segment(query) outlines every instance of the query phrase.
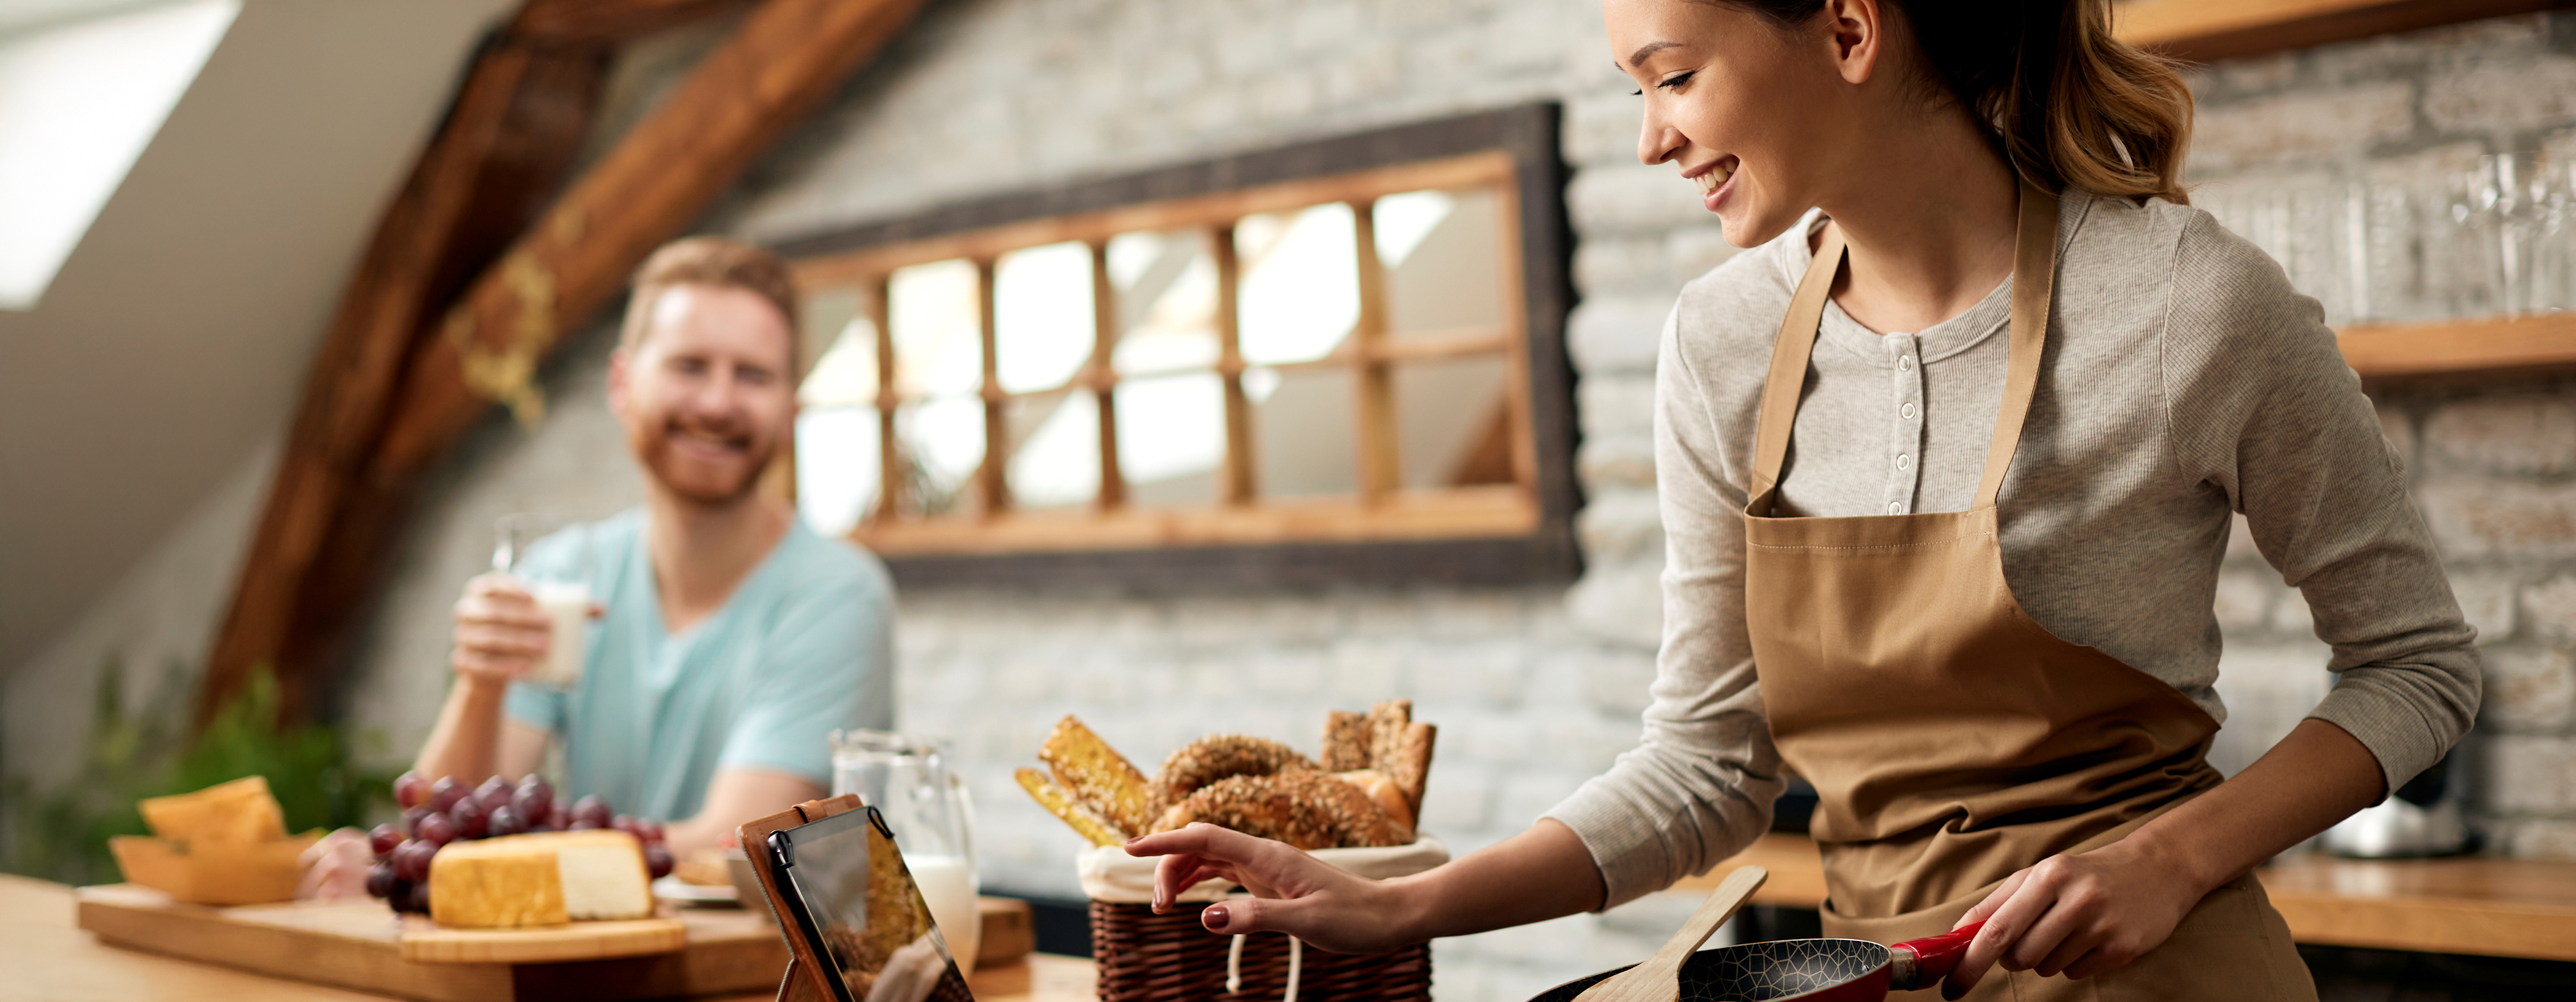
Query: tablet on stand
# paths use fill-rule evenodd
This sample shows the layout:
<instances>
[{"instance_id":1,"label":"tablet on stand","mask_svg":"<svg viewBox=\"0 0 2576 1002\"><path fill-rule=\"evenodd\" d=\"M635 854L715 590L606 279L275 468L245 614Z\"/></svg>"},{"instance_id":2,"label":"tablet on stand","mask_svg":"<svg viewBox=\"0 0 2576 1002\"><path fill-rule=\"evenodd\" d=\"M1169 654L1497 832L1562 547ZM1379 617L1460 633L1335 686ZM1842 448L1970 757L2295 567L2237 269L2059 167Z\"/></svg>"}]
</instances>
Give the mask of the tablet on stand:
<instances>
[{"instance_id":1,"label":"tablet on stand","mask_svg":"<svg viewBox=\"0 0 2576 1002\"><path fill-rule=\"evenodd\" d=\"M814 801L741 825L736 833L791 949L791 962L778 991L779 1002L972 1002L973 997L881 817L850 794Z\"/></svg>"}]
</instances>

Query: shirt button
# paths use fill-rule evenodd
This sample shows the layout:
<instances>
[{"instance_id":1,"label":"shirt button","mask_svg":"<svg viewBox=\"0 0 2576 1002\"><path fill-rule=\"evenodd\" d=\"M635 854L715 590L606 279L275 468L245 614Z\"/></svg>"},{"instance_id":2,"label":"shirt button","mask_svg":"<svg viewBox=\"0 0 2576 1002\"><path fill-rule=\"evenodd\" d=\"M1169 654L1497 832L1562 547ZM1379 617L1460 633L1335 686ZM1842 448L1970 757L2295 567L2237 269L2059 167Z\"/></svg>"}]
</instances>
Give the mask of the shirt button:
<instances>
[{"instance_id":1,"label":"shirt button","mask_svg":"<svg viewBox=\"0 0 2576 1002\"><path fill-rule=\"evenodd\" d=\"M1905 419L1911 419L1915 417L1916 409L1912 403L1907 403L1900 406L1900 416Z\"/></svg>"},{"instance_id":2,"label":"shirt button","mask_svg":"<svg viewBox=\"0 0 2576 1002\"><path fill-rule=\"evenodd\" d=\"M1910 371L1913 367L1914 360L1911 355L1900 356L1899 368L1903 371Z\"/></svg>"},{"instance_id":3,"label":"shirt button","mask_svg":"<svg viewBox=\"0 0 2576 1002\"><path fill-rule=\"evenodd\" d=\"M1903 514L1903 506L1902 502L1890 502L1888 509L1888 513L1892 515Z\"/></svg>"},{"instance_id":4,"label":"shirt button","mask_svg":"<svg viewBox=\"0 0 2576 1002\"><path fill-rule=\"evenodd\" d=\"M1903 470L1910 469L1910 455L1904 454L1900 454L1896 459L1895 464L1898 470Z\"/></svg>"}]
</instances>

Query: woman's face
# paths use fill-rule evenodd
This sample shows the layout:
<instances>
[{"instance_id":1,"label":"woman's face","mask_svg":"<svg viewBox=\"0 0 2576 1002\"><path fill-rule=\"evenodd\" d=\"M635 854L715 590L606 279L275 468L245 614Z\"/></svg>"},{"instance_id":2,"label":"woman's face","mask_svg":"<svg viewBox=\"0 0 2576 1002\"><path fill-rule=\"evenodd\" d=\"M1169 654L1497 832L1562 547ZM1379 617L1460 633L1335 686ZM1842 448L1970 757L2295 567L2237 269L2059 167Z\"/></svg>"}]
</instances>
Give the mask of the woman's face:
<instances>
[{"instance_id":1,"label":"woman's face","mask_svg":"<svg viewBox=\"0 0 2576 1002\"><path fill-rule=\"evenodd\" d=\"M1824 10L1804 25L1782 28L1752 11L1723 4L1662 0L1603 0L1607 31L1616 64L1638 84L1644 108L1638 156L1646 164L1673 163L1722 223L1727 241L1738 247L1754 247L1780 234L1814 204L1856 147L1856 83L1866 80L1876 44L1875 4L1828 0Z\"/></svg>"}]
</instances>

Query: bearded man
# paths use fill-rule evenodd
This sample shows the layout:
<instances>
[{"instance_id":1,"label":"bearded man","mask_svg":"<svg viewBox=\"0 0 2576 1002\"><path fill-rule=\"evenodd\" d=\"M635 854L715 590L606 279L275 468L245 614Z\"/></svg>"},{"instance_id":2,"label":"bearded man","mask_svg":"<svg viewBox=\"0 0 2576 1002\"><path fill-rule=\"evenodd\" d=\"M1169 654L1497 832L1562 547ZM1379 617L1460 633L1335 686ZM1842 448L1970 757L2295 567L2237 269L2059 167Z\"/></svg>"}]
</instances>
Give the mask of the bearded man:
<instances>
[{"instance_id":1,"label":"bearded man","mask_svg":"<svg viewBox=\"0 0 2576 1002\"><path fill-rule=\"evenodd\" d=\"M454 612L453 687L415 768L424 777L452 776L471 786L494 774L513 780L538 770L551 744L560 743L566 766L559 797L599 794L618 811L667 821L668 844L676 854L715 845L740 823L825 794L831 779L829 733L844 728L892 727L892 586L880 562L852 545L820 537L757 486L795 421L797 295L785 265L763 249L730 240L697 236L662 247L640 267L608 378L609 403L647 480L643 507L550 536L530 548L518 577L491 573L471 580ZM546 661L552 631L525 581L587 577L596 607L579 682L568 690L531 684L525 676Z\"/></svg>"}]
</instances>

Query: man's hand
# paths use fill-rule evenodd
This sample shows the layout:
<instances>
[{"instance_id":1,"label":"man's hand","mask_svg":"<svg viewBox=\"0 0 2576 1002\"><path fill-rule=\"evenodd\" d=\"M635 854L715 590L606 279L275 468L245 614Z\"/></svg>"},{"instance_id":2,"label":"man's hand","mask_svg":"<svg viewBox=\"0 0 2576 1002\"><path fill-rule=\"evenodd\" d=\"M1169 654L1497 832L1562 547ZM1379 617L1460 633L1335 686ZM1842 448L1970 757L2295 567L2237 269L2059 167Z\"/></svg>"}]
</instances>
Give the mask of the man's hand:
<instances>
[{"instance_id":1,"label":"man's hand","mask_svg":"<svg viewBox=\"0 0 2576 1002\"><path fill-rule=\"evenodd\" d=\"M1260 838L1205 823L1195 824L1129 841L1125 850L1133 856L1162 856L1157 866L1154 910L1167 912L1181 892L1205 880L1221 878L1249 889L1257 897L1209 905L1201 914L1202 926L1220 935L1280 930L1327 951L1374 954L1419 940L1403 917L1408 898L1397 885L1353 875L1278 841Z\"/></svg>"},{"instance_id":2,"label":"man's hand","mask_svg":"<svg viewBox=\"0 0 2576 1002\"><path fill-rule=\"evenodd\" d=\"M2120 967L2162 944L2187 914L2212 889L2184 875L2185 869L2150 858L2152 853L2127 839L2083 854L2053 856L2014 874L1959 920L1954 929L1983 919L1986 923L1942 988L1945 999L1960 999L1997 963L2009 970L2080 979Z\"/></svg>"},{"instance_id":3,"label":"man's hand","mask_svg":"<svg viewBox=\"0 0 2576 1002\"><path fill-rule=\"evenodd\" d=\"M517 579L501 573L488 573L472 579L454 609L455 632L451 666L468 680L489 683L505 683L516 680L535 670L546 657L552 638L551 621Z\"/></svg>"}]
</instances>

